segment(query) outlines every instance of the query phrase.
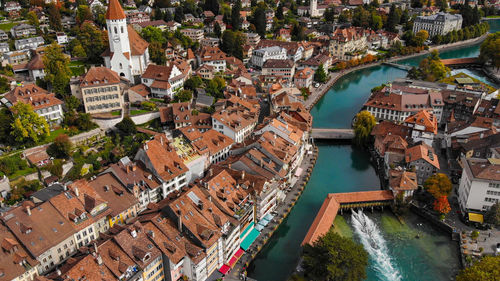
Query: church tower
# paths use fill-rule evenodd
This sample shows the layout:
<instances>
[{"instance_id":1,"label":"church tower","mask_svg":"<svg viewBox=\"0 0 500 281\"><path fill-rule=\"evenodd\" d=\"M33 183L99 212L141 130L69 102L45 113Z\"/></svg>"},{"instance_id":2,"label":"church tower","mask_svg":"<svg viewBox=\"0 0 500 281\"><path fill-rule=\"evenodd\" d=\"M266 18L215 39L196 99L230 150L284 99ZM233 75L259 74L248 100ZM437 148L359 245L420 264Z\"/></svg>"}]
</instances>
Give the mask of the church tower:
<instances>
[{"instance_id":1,"label":"church tower","mask_svg":"<svg viewBox=\"0 0 500 281\"><path fill-rule=\"evenodd\" d=\"M126 16L118 0L110 0L106 14L106 22L108 34L109 48L102 54L106 67L116 72L119 76L127 79L133 83L138 82L149 64L149 55L148 48L149 44L144 40L140 36L133 28L127 25Z\"/></svg>"},{"instance_id":2,"label":"church tower","mask_svg":"<svg viewBox=\"0 0 500 281\"><path fill-rule=\"evenodd\" d=\"M110 0L108 9L106 15L106 23L107 27L110 50L113 53L130 53L130 48L129 39L127 27L126 16L121 6L117 0Z\"/></svg>"},{"instance_id":3,"label":"church tower","mask_svg":"<svg viewBox=\"0 0 500 281\"><path fill-rule=\"evenodd\" d=\"M310 0L310 7L309 16L311 17L315 17L319 16L318 13L317 4L317 0Z\"/></svg>"}]
</instances>

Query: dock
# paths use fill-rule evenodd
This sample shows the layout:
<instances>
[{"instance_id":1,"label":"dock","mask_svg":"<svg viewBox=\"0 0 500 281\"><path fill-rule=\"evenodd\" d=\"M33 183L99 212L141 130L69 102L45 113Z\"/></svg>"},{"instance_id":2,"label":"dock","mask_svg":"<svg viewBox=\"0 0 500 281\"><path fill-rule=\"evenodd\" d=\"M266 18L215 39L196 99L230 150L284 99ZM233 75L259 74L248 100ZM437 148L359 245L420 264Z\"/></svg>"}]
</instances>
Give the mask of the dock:
<instances>
[{"instance_id":1,"label":"dock","mask_svg":"<svg viewBox=\"0 0 500 281\"><path fill-rule=\"evenodd\" d=\"M313 128L311 134L312 138L318 140L349 140L353 139L355 135L353 129L340 129L318 128Z\"/></svg>"},{"instance_id":2,"label":"dock","mask_svg":"<svg viewBox=\"0 0 500 281\"><path fill-rule=\"evenodd\" d=\"M392 191L386 190L381 190L377 191L352 192L346 193L332 193L328 194L305 237L302 243L302 246L308 244L312 245L318 238L326 234L330 229L334 221L339 210L357 208L370 208L389 205L393 202L394 198Z\"/></svg>"}]
</instances>

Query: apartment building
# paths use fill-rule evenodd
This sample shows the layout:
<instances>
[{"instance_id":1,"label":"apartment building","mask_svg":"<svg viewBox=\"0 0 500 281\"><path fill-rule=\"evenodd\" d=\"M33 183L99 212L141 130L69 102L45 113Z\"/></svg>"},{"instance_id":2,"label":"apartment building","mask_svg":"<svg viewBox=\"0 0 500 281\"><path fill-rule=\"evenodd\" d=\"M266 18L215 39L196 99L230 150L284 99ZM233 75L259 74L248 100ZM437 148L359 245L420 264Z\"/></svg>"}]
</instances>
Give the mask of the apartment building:
<instances>
[{"instance_id":1,"label":"apartment building","mask_svg":"<svg viewBox=\"0 0 500 281\"><path fill-rule=\"evenodd\" d=\"M0 251L0 263L2 267L0 271L0 275L4 280L25 281L32 281L38 274L38 270L39 262L31 257L29 253L25 249L10 230L4 225L0 224L0 240L2 251Z\"/></svg>"},{"instance_id":2,"label":"apartment building","mask_svg":"<svg viewBox=\"0 0 500 281\"><path fill-rule=\"evenodd\" d=\"M418 16L415 20L413 26L413 33L415 34L421 30L426 30L431 38L437 35L441 35L443 36L450 32L454 30L458 30L462 28L462 16L459 14L452 14L441 12L436 14L427 16Z\"/></svg>"},{"instance_id":3,"label":"apartment building","mask_svg":"<svg viewBox=\"0 0 500 281\"><path fill-rule=\"evenodd\" d=\"M461 209L464 213L484 213L494 204L500 201L500 166L496 158L483 159L462 157L463 170L458 192L459 196L459 202Z\"/></svg>"},{"instance_id":4,"label":"apartment building","mask_svg":"<svg viewBox=\"0 0 500 281\"><path fill-rule=\"evenodd\" d=\"M95 193L101 197L103 201L107 202L107 206L112 210L108 216L107 215L109 227L113 227L116 223L122 225L130 221L136 217L139 209L139 202L133 194L129 193L116 177L111 173L105 173L90 181L89 184L95 192Z\"/></svg>"},{"instance_id":5,"label":"apartment building","mask_svg":"<svg viewBox=\"0 0 500 281\"><path fill-rule=\"evenodd\" d=\"M295 72L295 65L293 61L285 59L284 60L268 59L262 66L262 75L270 75L277 76L281 77L284 82L291 83L293 79Z\"/></svg>"},{"instance_id":6,"label":"apartment building","mask_svg":"<svg viewBox=\"0 0 500 281\"><path fill-rule=\"evenodd\" d=\"M181 71L174 63L169 63L165 66L157 65L149 65L144 73L141 77L141 82L150 88L151 94L153 97L157 97L161 98L166 97L173 98L176 91L182 88L185 76Z\"/></svg>"},{"instance_id":7,"label":"apartment building","mask_svg":"<svg viewBox=\"0 0 500 281\"><path fill-rule=\"evenodd\" d=\"M188 184L187 177L188 169L179 157L172 146L169 143L166 137L162 135L157 135L154 139L147 141L138 151L134 159L142 163L148 171L151 171L162 183L162 198L166 198L171 192L180 190L180 189Z\"/></svg>"},{"instance_id":8,"label":"apartment building","mask_svg":"<svg viewBox=\"0 0 500 281\"><path fill-rule=\"evenodd\" d=\"M355 58L359 58L364 51L368 46L368 41L367 39L371 32L360 27L350 27L348 28L339 28L334 31L330 39L329 49L330 55L336 57L341 60L349 60Z\"/></svg>"},{"instance_id":9,"label":"apartment building","mask_svg":"<svg viewBox=\"0 0 500 281\"><path fill-rule=\"evenodd\" d=\"M22 39L15 40L14 44L17 51L18 50L31 49L35 49L41 45L42 45L45 43L43 38L39 36L40 37L34 37Z\"/></svg>"},{"instance_id":10,"label":"apartment building","mask_svg":"<svg viewBox=\"0 0 500 281\"><path fill-rule=\"evenodd\" d=\"M412 115L405 119L404 124L406 126L411 130L411 137L415 143L421 141L432 147L434 139L437 134L438 130L438 126L437 119L433 114L426 110L422 110Z\"/></svg>"},{"instance_id":11,"label":"apartment building","mask_svg":"<svg viewBox=\"0 0 500 281\"><path fill-rule=\"evenodd\" d=\"M198 29L186 28L188 29L183 29L181 30L182 34L188 37L193 41L194 41L198 42L204 38L204 32L202 29Z\"/></svg>"},{"instance_id":12,"label":"apartment building","mask_svg":"<svg viewBox=\"0 0 500 281\"><path fill-rule=\"evenodd\" d=\"M307 88L311 87L313 80L314 75L314 71L310 68L306 67L301 70L299 70L295 73L294 78L294 83L296 87L300 89L303 88Z\"/></svg>"},{"instance_id":13,"label":"apartment building","mask_svg":"<svg viewBox=\"0 0 500 281\"><path fill-rule=\"evenodd\" d=\"M26 66L30 79L33 81L44 79L45 75L45 65L44 65L42 56L37 52L36 51L32 51L32 57L31 59Z\"/></svg>"},{"instance_id":14,"label":"apartment building","mask_svg":"<svg viewBox=\"0 0 500 281\"><path fill-rule=\"evenodd\" d=\"M440 167L439 160L433 148L425 144L420 144L406 149L405 154L405 160L408 166L415 169L417 176L417 181L419 185L423 185L424 181L434 174L439 171Z\"/></svg>"},{"instance_id":15,"label":"apartment building","mask_svg":"<svg viewBox=\"0 0 500 281\"><path fill-rule=\"evenodd\" d=\"M57 98L56 98L54 93L50 93L34 84L27 84L15 87L15 88L3 96L2 102L8 107L13 106L20 102L27 104L30 104L34 111L40 116L45 118L49 124L59 124L63 118L62 106L63 102Z\"/></svg>"},{"instance_id":16,"label":"apartment building","mask_svg":"<svg viewBox=\"0 0 500 281\"><path fill-rule=\"evenodd\" d=\"M26 37L34 35L36 35L36 28L33 26L25 23L21 23L11 28L10 32L12 36L12 37L17 38Z\"/></svg>"},{"instance_id":17,"label":"apartment building","mask_svg":"<svg viewBox=\"0 0 500 281\"><path fill-rule=\"evenodd\" d=\"M241 143L250 136L257 123L258 113L252 112L240 107L233 106L228 108L218 111L212 115L212 123L213 129L229 137L236 143Z\"/></svg>"},{"instance_id":18,"label":"apartment building","mask_svg":"<svg viewBox=\"0 0 500 281\"><path fill-rule=\"evenodd\" d=\"M67 219L60 214L49 202L42 203L36 206L32 201L27 200L20 206L14 208L5 213L2 217L3 222L6 226L15 236L19 240L29 253L33 257L39 262L38 273L42 274L47 272L62 262L75 252L77 247L74 238L75 231Z\"/></svg>"},{"instance_id":19,"label":"apartment building","mask_svg":"<svg viewBox=\"0 0 500 281\"><path fill-rule=\"evenodd\" d=\"M198 62L200 66L206 65L210 66L214 68L214 72L222 72L226 71L227 67L226 62L226 57L227 55L217 47L204 47L201 51L199 56L198 58Z\"/></svg>"},{"instance_id":20,"label":"apartment building","mask_svg":"<svg viewBox=\"0 0 500 281\"><path fill-rule=\"evenodd\" d=\"M235 142L229 137L213 129L211 129L203 133L191 126L180 129L180 131L183 135L190 143L192 147L196 149L198 153L202 155L206 154L208 158L210 164L215 164L226 159L229 155L229 152Z\"/></svg>"},{"instance_id":21,"label":"apartment building","mask_svg":"<svg viewBox=\"0 0 500 281\"><path fill-rule=\"evenodd\" d=\"M276 46L271 46L273 47L267 47L256 49L253 50L251 60L251 64L257 67L262 68L265 62L270 59L277 60L283 60L287 59L287 52L285 48L280 47Z\"/></svg>"},{"instance_id":22,"label":"apartment building","mask_svg":"<svg viewBox=\"0 0 500 281\"><path fill-rule=\"evenodd\" d=\"M82 100L86 112L92 114L115 111L123 109L124 99L120 84L120 78L117 73L110 69L105 67L92 67L81 79L79 85L73 89L73 94Z\"/></svg>"}]
</instances>

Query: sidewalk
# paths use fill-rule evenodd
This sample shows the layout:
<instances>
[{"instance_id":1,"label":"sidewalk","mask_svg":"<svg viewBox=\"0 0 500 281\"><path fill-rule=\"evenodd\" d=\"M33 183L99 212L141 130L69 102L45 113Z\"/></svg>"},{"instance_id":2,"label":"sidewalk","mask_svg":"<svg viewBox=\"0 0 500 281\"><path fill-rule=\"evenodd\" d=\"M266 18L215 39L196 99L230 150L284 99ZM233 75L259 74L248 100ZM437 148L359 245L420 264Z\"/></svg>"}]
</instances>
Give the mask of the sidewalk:
<instances>
[{"instance_id":1,"label":"sidewalk","mask_svg":"<svg viewBox=\"0 0 500 281\"><path fill-rule=\"evenodd\" d=\"M312 154L307 154L307 150L302 162L299 167L303 169L302 175L298 176L296 183L287 194L283 202L279 203L275 211L277 214L266 227L262 230L260 235L236 264L224 278L225 281L229 280L233 281L240 280L245 280L246 268L252 260L252 256L255 256L265 244L279 226L280 222L286 217L292 206L295 201L298 200L302 188L306 182L308 170L313 168L315 161L315 157L317 157L317 152L316 147L312 146ZM250 281L255 279L247 278Z\"/></svg>"}]
</instances>

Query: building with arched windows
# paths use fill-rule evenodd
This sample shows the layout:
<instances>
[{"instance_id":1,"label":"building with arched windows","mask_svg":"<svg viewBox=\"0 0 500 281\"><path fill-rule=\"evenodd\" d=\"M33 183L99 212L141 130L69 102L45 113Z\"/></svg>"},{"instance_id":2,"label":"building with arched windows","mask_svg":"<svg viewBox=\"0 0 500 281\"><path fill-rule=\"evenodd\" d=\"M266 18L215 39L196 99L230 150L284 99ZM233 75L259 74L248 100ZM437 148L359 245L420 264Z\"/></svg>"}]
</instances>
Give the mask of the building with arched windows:
<instances>
[{"instance_id":1,"label":"building with arched windows","mask_svg":"<svg viewBox=\"0 0 500 281\"><path fill-rule=\"evenodd\" d=\"M109 47L102 55L104 59L106 67L111 69L120 75L119 76L127 79L132 82L136 82L146 69L149 63L149 55L148 48L149 44L143 39L139 35L131 26L127 25L126 16L118 0L110 0L106 16L106 21L108 33Z\"/></svg>"}]
</instances>

